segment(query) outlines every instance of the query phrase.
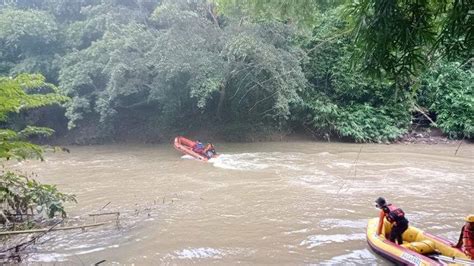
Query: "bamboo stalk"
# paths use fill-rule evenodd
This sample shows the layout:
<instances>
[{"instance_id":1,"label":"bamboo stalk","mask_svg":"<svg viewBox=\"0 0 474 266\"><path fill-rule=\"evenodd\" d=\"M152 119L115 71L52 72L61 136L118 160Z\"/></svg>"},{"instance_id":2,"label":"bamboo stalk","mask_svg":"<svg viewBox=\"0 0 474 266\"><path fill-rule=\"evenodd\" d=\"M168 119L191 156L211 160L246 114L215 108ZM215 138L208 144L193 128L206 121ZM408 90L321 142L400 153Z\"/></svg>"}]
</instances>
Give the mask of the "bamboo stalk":
<instances>
[{"instance_id":1,"label":"bamboo stalk","mask_svg":"<svg viewBox=\"0 0 474 266\"><path fill-rule=\"evenodd\" d=\"M103 223L98 223L85 225L75 226L64 227L60 227L49 229L50 228L44 229L36 229L28 230L14 231L0 232L0 236L9 235L23 234L38 233L52 231L69 230L78 229L82 229L91 227L95 227L107 224L110 222L101 222Z\"/></svg>"},{"instance_id":2,"label":"bamboo stalk","mask_svg":"<svg viewBox=\"0 0 474 266\"><path fill-rule=\"evenodd\" d=\"M88 215L93 217L94 216L112 215L120 215L120 212L109 212L105 213L96 213L90 214Z\"/></svg>"},{"instance_id":3,"label":"bamboo stalk","mask_svg":"<svg viewBox=\"0 0 474 266\"><path fill-rule=\"evenodd\" d=\"M438 127L438 125L430 118L428 114L421 109L421 107L417 106L419 105L414 104L414 107L416 111L418 111L430 121L434 126Z\"/></svg>"},{"instance_id":4,"label":"bamboo stalk","mask_svg":"<svg viewBox=\"0 0 474 266\"><path fill-rule=\"evenodd\" d=\"M463 140L460 140L459 144L455 152L454 156L456 156L458 152L458 151L462 144L466 136L465 134L462 139Z\"/></svg>"}]
</instances>

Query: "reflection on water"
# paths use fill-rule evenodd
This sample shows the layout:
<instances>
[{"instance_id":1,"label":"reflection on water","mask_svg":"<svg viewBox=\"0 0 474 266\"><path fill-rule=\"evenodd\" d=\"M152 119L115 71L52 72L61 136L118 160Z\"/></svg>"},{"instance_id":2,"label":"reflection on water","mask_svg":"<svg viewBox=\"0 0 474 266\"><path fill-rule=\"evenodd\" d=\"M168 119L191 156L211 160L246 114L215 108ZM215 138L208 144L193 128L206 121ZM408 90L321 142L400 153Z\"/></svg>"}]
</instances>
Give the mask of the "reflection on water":
<instances>
[{"instance_id":1,"label":"reflection on water","mask_svg":"<svg viewBox=\"0 0 474 266\"><path fill-rule=\"evenodd\" d=\"M173 150L170 145L145 146L104 146L70 147L71 154L48 154L46 162L18 162L17 167L25 171L38 173L42 182L56 183L62 190L77 194L79 204L68 206L71 216L86 219L88 213L96 212L109 202L104 211L117 211L121 212L120 229L113 225L80 231L56 232L48 234L41 245L36 246L27 259L31 262L62 262L92 264L102 260L112 263L164 264L187 263L306 264L382 264L387 263L369 250L365 238L365 228L367 220L377 215L373 200L379 196L384 196L405 210L411 223L430 232L455 240L463 223L462 218L473 211L472 203L474 147L465 144L454 157L455 145L364 145L332 143L293 142L284 143L222 144L216 146L223 155L208 162L196 161Z\"/></svg>"}]
</instances>

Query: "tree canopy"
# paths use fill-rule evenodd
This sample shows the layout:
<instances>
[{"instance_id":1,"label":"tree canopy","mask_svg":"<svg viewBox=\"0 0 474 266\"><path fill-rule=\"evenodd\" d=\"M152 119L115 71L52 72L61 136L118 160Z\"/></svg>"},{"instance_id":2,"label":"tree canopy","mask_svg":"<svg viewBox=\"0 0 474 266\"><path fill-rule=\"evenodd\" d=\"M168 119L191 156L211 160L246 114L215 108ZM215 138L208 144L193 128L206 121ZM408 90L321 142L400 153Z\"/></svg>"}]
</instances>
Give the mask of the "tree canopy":
<instances>
[{"instance_id":1,"label":"tree canopy","mask_svg":"<svg viewBox=\"0 0 474 266\"><path fill-rule=\"evenodd\" d=\"M431 1L372 0L352 1L299 1L169 0L106 1L86 0L77 1L50 0L46 1L12 1L0 7L0 74L13 77L21 73L40 73L72 99L65 104L71 137L80 143L141 136L145 139L161 139L177 133L181 134L207 128L225 138L246 139L245 134L274 131L308 130L319 135L344 138L365 142L394 140L409 130L415 106L424 110L445 133L453 137L471 136L472 121L462 115L469 113L472 96L470 83L472 79L472 16L468 2L455 0ZM62 115L63 109L57 107L44 112ZM447 112L451 103L461 107L458 112ZM449 72L449 77L444 76L438 69ZM59 118L57 126L67 128Z\"/></svg>"}]
</instances>

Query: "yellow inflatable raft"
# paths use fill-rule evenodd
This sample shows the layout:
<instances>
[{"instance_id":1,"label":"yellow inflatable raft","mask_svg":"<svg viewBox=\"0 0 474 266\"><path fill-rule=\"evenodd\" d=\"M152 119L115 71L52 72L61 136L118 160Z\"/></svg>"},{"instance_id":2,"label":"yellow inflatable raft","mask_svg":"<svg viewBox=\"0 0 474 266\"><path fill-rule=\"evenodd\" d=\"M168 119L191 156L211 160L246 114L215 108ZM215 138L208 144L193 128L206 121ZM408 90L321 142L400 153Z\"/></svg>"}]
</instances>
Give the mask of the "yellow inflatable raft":
<instances>
[{"instance_id":1,"label":"yellow inflatable raft","mask_svg":"<svg viewBox=\"0 0 474 266\"><path fill-rule=\"evenodd\" d=\"M461 250L451 246L453 243L447 240L430 234L411 226L402 235L404 241L403 245L397 245L386 238L390 232L392 226L385 218L381 234L377 234L379 217L369 220L367 230L367 240L369 245L375 252L392 261L398 264L409 265L474 265L474 261L469 259Z\"/></svg>"}]
</instances>

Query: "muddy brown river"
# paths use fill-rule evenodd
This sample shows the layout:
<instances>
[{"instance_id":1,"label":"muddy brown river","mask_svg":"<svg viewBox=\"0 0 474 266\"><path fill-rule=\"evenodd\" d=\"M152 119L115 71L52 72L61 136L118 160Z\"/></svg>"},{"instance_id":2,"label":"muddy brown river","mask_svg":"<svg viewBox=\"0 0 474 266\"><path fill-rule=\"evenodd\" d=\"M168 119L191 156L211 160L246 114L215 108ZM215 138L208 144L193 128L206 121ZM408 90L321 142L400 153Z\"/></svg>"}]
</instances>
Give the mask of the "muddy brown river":
<instances>
[{"instance_id":1,"label":"muddy brown river","mask_svg":"<svg viewBox=\"0 0 474 266\"><path fill-rule=\"evenodd\" d=\"M60 262L68 264L92 264L104 260L108 264L244 264L277 264L290 265L313 264L388 264L385 260L374 254L368 247L365 236L365 229L368 219L379 215L373 201L380 195L403 209L412 225L456 241L465 215L474 212L473 202L474 176L474 145L463 144L455 157L456 144L421 145L382 145L303 142L277 142L244 144L216 143L216 149L223 154L211 162L201 162L183 156L168 145L118 145L70 147L71 153L47 153L45 162L29 161L15 164L24 171L38 173L40 181L56 184L63 191L77 195L78 203L66 205L72 222L93 223L88 213L120 211L120 227L114 226L113 217L102 217L96 221L113 221L110 225L90 229L47 233L25 259L30 262Z\"/></svg>"}]
</instances>

